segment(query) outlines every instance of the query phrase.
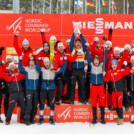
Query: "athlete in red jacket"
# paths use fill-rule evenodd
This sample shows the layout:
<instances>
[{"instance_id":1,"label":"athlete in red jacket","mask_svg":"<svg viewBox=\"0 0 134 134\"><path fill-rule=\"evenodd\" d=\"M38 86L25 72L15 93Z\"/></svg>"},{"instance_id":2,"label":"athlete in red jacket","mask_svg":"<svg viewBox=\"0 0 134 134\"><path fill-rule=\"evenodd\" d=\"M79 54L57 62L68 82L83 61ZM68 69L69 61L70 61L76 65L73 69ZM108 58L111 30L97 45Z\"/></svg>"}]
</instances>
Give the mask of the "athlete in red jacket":
<instances>
[{"instance_id":1,"label":"athlete in red jacket","mask_svg":"<svg viewBox=\"0 0 134 134\"><path fill-rule=\"evenodd\" d=\"M112 68L107 74L105 78L104 77L105 82L107 82L111 81L112 89L112 94L113 108L115 108L118 116L119 117L116 121L118 124L119 125L123 124L123 113L122 102L123 92L122 94L124 87L124 82L123 77L129 74L129 70L128 68L124 68L126 69L124 70L120 68L118 68L118 61L116 60L112 60L111 62L111 66Z\"/></svg>"},{"instance_id":2,"label":"athlete in red jacket","mask_svg":"<svg viewBox=\"0 0 134 134\"><path fill-rule=\"evenodd\" d=\"M65 54L65 50L63 49L65 49L63 43L61 42L59 42L57 46L58 51L57 52L57 53L54 57L54 63L53 61L54 65L53 66L55 67L52 67L56 70L60 67L62 67L64 62L64 60L69 60L67 61L74 62L76 60L77 56L77 54L72 56L68 55ZM65 83L65 72L58 74L56 79L57 87L57 91L56 104L60 104L61 100L61 95L63 88L63 87Z\"/></svg>"},{"instance_id":3,"label":"athlete in red jacket","mask_svg":"<svg viewBox=\"0 0 134 134\"><path fill-rule=\"evenodd\" d=\"M15 72L15 65L13 62L9 64L9 73L7 73L3 72L2 66L0 66L0 78L6 79L5 80L7 84L9 93L10 93L10 97L9 104L10 104L6 115L6 125L9 125L10 123L11 118L13 111L15 107L16 102L18 102L18 100L21 107L21 113L20 118L21 122L25 123L24 122L25 103L25 99L22 86L21 83L21 78L22 80L24 75L21 74L17 72Z\"/></svg>"},{"instance_id":4,"label":"athlete in red jacket","mask_svg":"<svg viewBox=\"0 0 134 134\"><path fill-rule=\"evenodd\" d=\"M24 39L22 43L23 47L21 49L18 44L18 38L19 34L18 30L15 34L14 39L14 43L13 44L15 48L17 53L18 53L19 56L23 56L22 65L26 67L27 66L29 65L29 59L30 57L34 57L35 54L34 49L32 49L29 45L29 41L26 39Z\"/></svg>"},{"instance_id":5,"label":"athlete in red jacket","mask_svg":"<svg viewBox=\"0 0 134 134\"><path fill-rule=\"evenodd\" d=\"M49 44L46 40L45 33L45 29L41 29L41 34L43 45L43 50L42 50L37 54L36 55L36 60L37 62L38 58L43 58L48 57L50 60L50 48ZM43 60L41 60L40 65L42 68L44 65Z\"/></svg>"},{"instance_id":6,"label":"athlete in red jacket","mask_svg":"<svg viewBox=\"0 0 134 134\"><path fill-rule=\"evenodd\" d=\"M103 51L104 47L101 45L99 45L99 40L98 36L97 38L96 36L94 39L95 42L98 42L97 44L92 43L94 44L92 44L90 49L91 53L91 55L92 57L96 55L98 55L100 57L101 63L103 60ZM107 44L107 51L111 51L112 50L111 47L112 49L112 44L106 41L111 41L112 39L112 32L113 32L112 28L109 29L108 40L107 39L103 37L103 41L104 39L106 46Z\"/></svg>"}]
</instances>

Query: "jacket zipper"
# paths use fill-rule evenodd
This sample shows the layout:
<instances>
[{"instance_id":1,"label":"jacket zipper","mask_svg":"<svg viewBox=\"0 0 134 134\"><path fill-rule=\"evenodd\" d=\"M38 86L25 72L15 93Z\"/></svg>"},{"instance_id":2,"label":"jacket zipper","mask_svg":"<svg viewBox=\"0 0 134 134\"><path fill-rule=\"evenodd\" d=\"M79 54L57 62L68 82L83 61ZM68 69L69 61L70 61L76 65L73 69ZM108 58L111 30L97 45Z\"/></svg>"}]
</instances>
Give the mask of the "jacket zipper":
<instances>
[{"instance_id":1,"label":"jacket zipper","mask_svg":"<svg viewBox=\"0 0 134 134\"><path fill-rule=\"evenodd\" d=\"M35 70L34 81L34 85L36 91L36 85L35 80L36 72Z\"/></svg>"},{"instance_id":2,"label":"jacket zipper","mask_svg":"<svg viewBox=\"0 0 134 134\"><path fill-rule=\"evenodd\" d=\"M132 90L133 92L133 83L132 85L133 81L133 72L131 76L132 81L131 82Z\"/></svg>"},{"instance_id":3,"label":"jacket zipper","mask_svg":"<svg viewBox=\"0 0 134 134\"><path fill-rule=\"evenodd\" d=\"M96 68L96 86L97 84L97 66Z\"/></svg>"},{"instance_id":4,"label":"jacket zipper","mask_svg":"<svg viewBox=\"0 0 134 134\"><path fill-rule=\"evenodd\" d=\"M48 72L48 84L49 84L49 72ZM47 85L47 90L48 90L48 85ZM48 70L49 71L49 70Z\"/></svg>"},{"instance_id":5,"label":"jacket zipper","mask_svg":"<svg viewBox=\"0 0 134 134\"><path fill-rule=\"evenodd\" d=\"M19 88L17 80L15 73L14 76L15 74L16 83L18 90L19 93Z\"/></svg>"},{"instance_id":6,"label":"jacket zipper","mask_svg":"<svg viewBox=\"0 0 134 134\"><path fill-rule=\"evenodd\" d=\"M116 93L117 91L115 84L115 80L113 74L112 75L114 82L114 86Z\"/></svg>"}]
</instances>

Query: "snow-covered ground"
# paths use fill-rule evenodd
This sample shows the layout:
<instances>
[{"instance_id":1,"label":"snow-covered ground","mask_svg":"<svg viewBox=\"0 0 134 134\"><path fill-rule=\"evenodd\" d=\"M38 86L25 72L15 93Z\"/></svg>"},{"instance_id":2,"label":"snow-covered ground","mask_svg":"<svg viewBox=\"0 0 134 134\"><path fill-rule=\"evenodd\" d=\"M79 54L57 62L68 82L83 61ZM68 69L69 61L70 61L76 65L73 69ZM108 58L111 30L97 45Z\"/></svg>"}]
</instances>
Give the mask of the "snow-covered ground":
<instances>
[{"instance_id":1,"label":"snow-covered ground","mask_svg":"<svg viewBox=\"0 0 134 134\"><path fill-rule=\"evenodd\" d=\"M134 132L134 125L133 125L129 123L124 123L123 125L119 126L113 123L109 123L105 125L103 125L99 123L96 126L95 124L95 129L91 128L90 130L89 127L89 123L56 123L55 127L49 124L38 125L36 124L29 126L25 126L27 125L17 123L17 116L15 115L13 115L12 119L11 124L7 126L3 123L4 124L0 124L0 134L133 134ZM2 119L5 120L4 116L2 116Z\"/></svg>"}]
</instances>

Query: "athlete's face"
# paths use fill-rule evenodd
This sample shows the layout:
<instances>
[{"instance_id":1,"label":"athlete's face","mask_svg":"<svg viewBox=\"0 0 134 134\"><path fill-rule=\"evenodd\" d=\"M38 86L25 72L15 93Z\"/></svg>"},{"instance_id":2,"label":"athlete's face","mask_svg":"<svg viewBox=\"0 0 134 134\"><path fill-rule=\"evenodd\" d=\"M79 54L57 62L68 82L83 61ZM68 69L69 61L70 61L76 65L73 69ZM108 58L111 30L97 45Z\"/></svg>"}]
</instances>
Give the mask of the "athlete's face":
<instances>
[{"instance_id":1,"label":"athlete's face","mask_svg":"<svg viewBox=\"0 0 134 134\"><path fill-rule=\"evenodd\" d=\"M23 44L23 48L27 51L29 48L29 44L25 44L24 46Z\"/></svg>"},{"instance_id":2,"label":"athlete's face","mask_svg":"<svg viewBox=\"0 0 134 134\"><path fill-rule=\"evenodd\" d=\"M114 56L118 58L119 56L120 58L120 52L121 51L117 50L114 52Z\"/></svg>"},{"instance_id":3,"label":"athlete's face","mask_svg":"<svg viewBox=\"0 0 134 134\"><path fill-rule=\"evenodd\" d=\"M82 42L79 41L75 42L75 47L79 49L80 47L81 49L81 43Z\"/></svg>"},{"instance_id":4,"label":"athlete's face","mask_svg":"<svg viewBox=\"0 0 134 134\"><path fill-rule=\"evenodd\" d=\"M9 70L12 72L16 71L15 70L15 65L10 65Z\"/></svg>"},{"instance_id":5,"label":"athlete's face","mask_svg":"<svg viewBox=\"0 0 134 134\"><path fill-rule=\"evenodd\" d=\"M131 60L131 65L134 66L134 59Z\"/></svg>"},{"instance_id":6,"label":"athlete's face","mask_svg":"<svg viewBox=\"0 0 134 134\"><path fill-rule=\"evenodd\" d=\"M98 66L99 64L99 60L98 59L94 59L93 63L94 63L95 66Z\"/></svg>"},{"instance_id":7,"label":"athlete's face","mask_svg":"<svg viewBox=\"0 0 134 134\"><path fill-rule=\"evenodd\" d=\"M48 53L49 51L49 46L47 45L48 46L44 46L43 49L45 53Z\"/></svg>"},{"instance_id":8,"label":"athlete's face","mask_svg":"<svg viewBox=\"0 0 134 134\"><path fill-rule=\"evenodd\" d=\"M62 53L64 52L64 46L59 46L58 49L59 52Z\"/></svg>"},{"instance_id":9,"label":"athlete's face","mask_svg":"<svg viewBox=\"0 0 134 134\"><path fill-rule=\"evenodd\" d=\"M45 68L47 68L48 69L50 65L50 62L45 62L44 64Z\"/></svg>"},{"instance_id":10,"label":"athlete's face","mask_svg":"<svg viewBox=\"0 0 134 134\"><path fill-rule=\"evenodd\" d=\"M107 47L107 50L110 50L111 48L111 44L110 43L106 43Z\"/></svg>"},{"instance_id":11,"label":"athlete's face","mask_svg":"<svg viewBox=\"0 0 134 134\"><path fill-rule=\"evenodd\" d=\"M32 68L33 67L35 66L35 62L34 61L30 61L29 64Z\"/></svg>"},{"instance_id":12,"label":"athlete's face","mask_svg":"<svg viewBox=\"0 0 134 134\"><path fill-rule=\"evenodd\" d=\"M12 62L12 58L11 60L10 58L6 60L6 63L9 64Z\"/></svg>"},{"instance_id":13,"label":"athlete's face","mask_svg":"<svg viewBox=\"0 0 134 134\"><path fill-rule=\"evenodd\" d=\"M118 65L115 63L112 64L112 69L115 70L116 70Z\"/></svg>"}]
</instances>

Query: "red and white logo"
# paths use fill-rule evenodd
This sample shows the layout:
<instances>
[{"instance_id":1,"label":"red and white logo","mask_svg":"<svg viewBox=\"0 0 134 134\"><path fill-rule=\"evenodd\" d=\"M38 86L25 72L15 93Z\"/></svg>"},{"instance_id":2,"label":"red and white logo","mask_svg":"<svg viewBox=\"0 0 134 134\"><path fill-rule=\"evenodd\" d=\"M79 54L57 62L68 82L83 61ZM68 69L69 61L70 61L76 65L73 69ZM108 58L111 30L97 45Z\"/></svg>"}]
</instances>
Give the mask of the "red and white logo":
<instances>
[{"instance_id":1,"label":"red and white logo","mask_svg":"<svg viewBox=\"0 0 134 134\"><path fill-rule=\"evenodd\" d=\"M68 108L64 110L61 114L58 114L59 119L60 118L63 117L65 121L66 120L68 116L70 119L71 115L70 113L71 111L71 107L68 107Z\"/></svg>"},{"instance_id":2,"label":"red and white logo","mask_svg":"<svg viewBox=\"0 0 134 134\"><path fill-rule=\"evenodd\" d=\"M14 33L19 30L21 30L22 17L21 17L19 18L13 22L10 26L8 25L7 24L6 28L9 32L12 28L13 32Z\"/></svg>"}]
</instances>

